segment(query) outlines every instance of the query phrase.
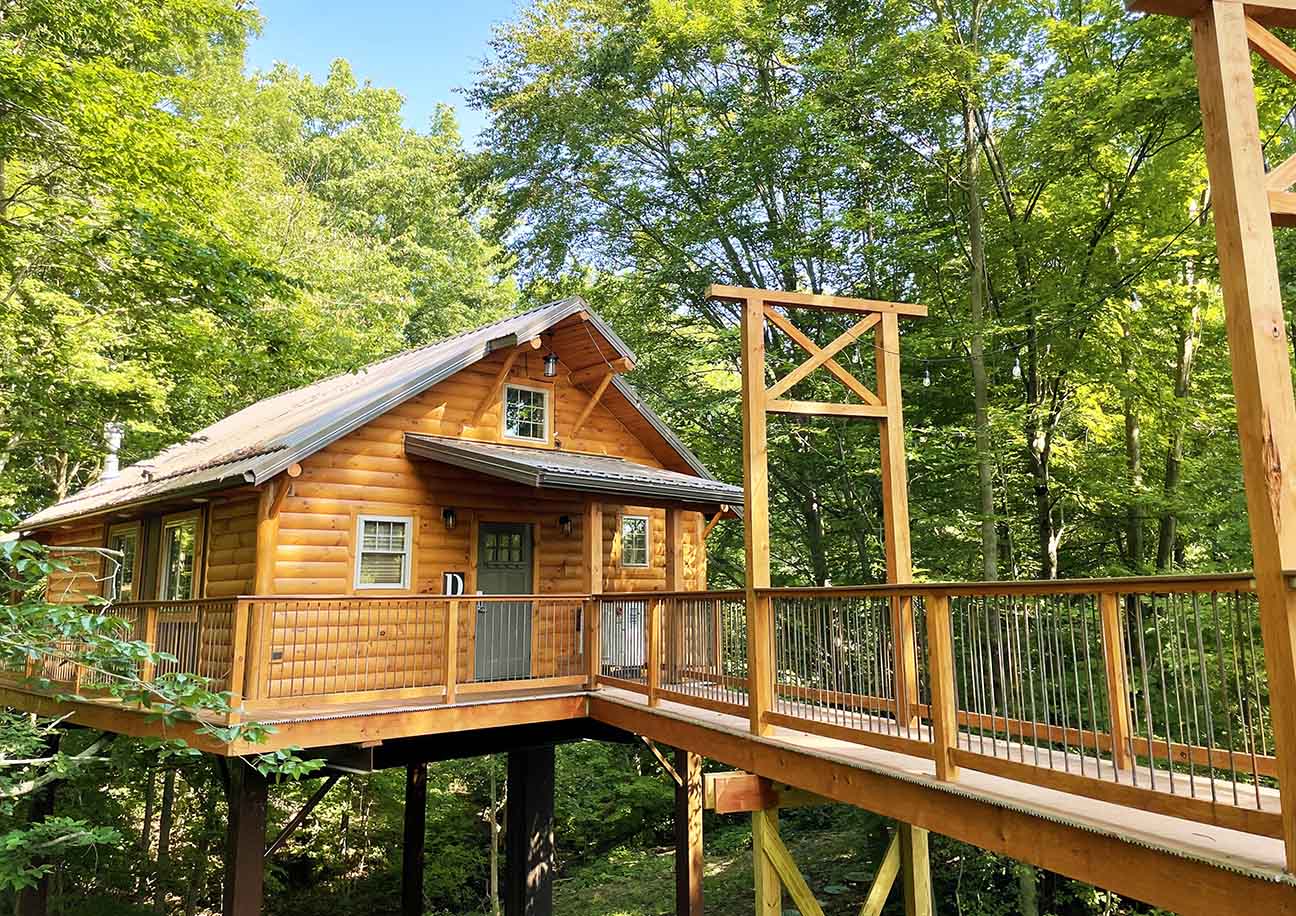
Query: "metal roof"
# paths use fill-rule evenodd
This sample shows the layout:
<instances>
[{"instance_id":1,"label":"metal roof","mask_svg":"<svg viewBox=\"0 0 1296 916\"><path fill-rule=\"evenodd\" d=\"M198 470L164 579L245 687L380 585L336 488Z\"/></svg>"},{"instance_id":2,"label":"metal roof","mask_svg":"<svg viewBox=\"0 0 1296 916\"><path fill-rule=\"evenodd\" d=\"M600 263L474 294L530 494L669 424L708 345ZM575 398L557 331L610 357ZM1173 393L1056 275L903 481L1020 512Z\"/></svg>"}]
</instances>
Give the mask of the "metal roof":
<instances>
[{"instance_id":1,"label":"metal roof","mask_svg":"<svg viewBox=\"0 0 1296 916\"><path fill-rule=\"evenodd\" d=\"M566 318L582 312L619 355L635 359L632 351L581 297L571 297L526 311L416 349L405 351L354 372L341 374L259 401L191 435L188 439L124 469L115 478L101 480L22 521L23 531L111 510L249 484L259 484L435 384L500 349L534 338ZM701 462L619 376L613 386L659 434L684 463L702 477L712 477Z\"/></svg>"},{"instance_id":2,"label":"metal roof","mask_svg":"<svg viewBox=\"0 0 1296 916\"><path fill-rule=\"evenodd\" d=\"M404 436L406 454L445 463L498 478L535 487L607 494L628 499L661 500L707 506L741 506L743 499L743 488L715 480L639 464L623 458L408 433Z\"/></svg>"}]
</instances>

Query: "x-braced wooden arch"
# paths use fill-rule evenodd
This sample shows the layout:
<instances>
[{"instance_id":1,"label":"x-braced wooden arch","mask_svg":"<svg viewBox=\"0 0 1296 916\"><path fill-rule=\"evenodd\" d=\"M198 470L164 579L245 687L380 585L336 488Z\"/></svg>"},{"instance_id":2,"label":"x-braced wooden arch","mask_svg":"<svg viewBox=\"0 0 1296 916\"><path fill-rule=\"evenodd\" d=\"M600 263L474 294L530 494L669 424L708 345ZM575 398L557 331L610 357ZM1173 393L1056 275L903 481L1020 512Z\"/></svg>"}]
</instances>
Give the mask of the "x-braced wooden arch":
<instances>
[{"instance_id":1,"label":"x-braced wooden arch","mask_svg":"<svg viewBox=\"0 0 1296 916\"><path fill-rule=\"evenodd\" d=\"M1296 225L1296 195L1287 192L1296 174L1296 162L1289 160L1266 174L1250 52L1254 51L1290 77L1296 78L1296 53L1268 30L1272 27L1296 27L1296 0L1131 0L1131 10L1180 16L1191 20L1213 210L1252 544L1254 570L1269 683L1287 868L1296 872L1296 595L1287 581L1296 564L1296 408L1272 225Z\"/></svg>"},{"instance_id":2,"label":"x-braced wooden arch","mask_svg":"<svg viewBox=\"0 0 1296 916\"><path fill-rule=\"evenodd\" d=\"M707 298L741 303L744 484L748 638L751 730L760 736L770 731L766 717L773 701L774 683L771 615L765 590L770 584L767 413L865 418L879 420L887 574L889 583L911 582L912 573L900 368L899 317L926 317L926 306L875 300L717 285L710 286ZM901 718L916 699L916 671L905 660L914 659L912 615L908 613L907 599L897 599L892 608L893 633L896 640L896 690ZM858 315L860 320L834 340L821 348L778 308L827 310ZM808 352L807 360L766 389L765 327L767 321ZM793 387L822 367L859 398L859 403L791 400L785 397ZM872 330L874 337L877 391L870 390L833 357Z\"/></svg>"}]
</instances>

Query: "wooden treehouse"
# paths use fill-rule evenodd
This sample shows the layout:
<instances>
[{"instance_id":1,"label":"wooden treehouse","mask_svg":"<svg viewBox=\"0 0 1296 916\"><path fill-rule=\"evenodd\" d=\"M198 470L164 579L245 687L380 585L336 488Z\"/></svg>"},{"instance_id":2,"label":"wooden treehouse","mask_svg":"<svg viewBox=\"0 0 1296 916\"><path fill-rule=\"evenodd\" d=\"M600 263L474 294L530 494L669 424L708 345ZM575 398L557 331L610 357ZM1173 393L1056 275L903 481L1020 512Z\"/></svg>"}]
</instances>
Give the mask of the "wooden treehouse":
<instances>
[{"instance_id":1,"label":"wooden treehouse","mask_svg":"<svg viewBox=\"0 0 1296 916\"><path fill-rule=\"evenodd\" d=\"M780 914L784 895L806 916L822 911L778 834L778 807L827 801L861 806L900 822L863 913L876 916L898 877L909 914L932 913L926 831L935 831L1183 914L1296 914L1296 472L1296 410L1271 225L1290 222L1292 162L1264 171L1249 49L1296 78L1296 55L1267 28L1296 25L1296 0L1138 0L1132 7L1192 19L1256 570L1234 575L984 583L912 582L900 374L900 322L925 315L920 305L714 286L742 311L743 489L716 481L623 379L635 358L606 324L578 299L554 303L333 379L262 401L26 520L23 529L76 559L75 569L49 583L57 601L103 593L138 635L230 693L237 716L275 725L266 744L223 743L188 726L171 734L228 759L293 745L327 761L318 798L339 774L407 766L404 912L420 913L425 764L450 757L508 752L510 802L505 897L509 914L550 912L554 743L585 738L649 741L677 783L677 913L701 913L701 810L751 812L758 914ZM880 427L888 584L853 588L772 588L769 580L767 414L852 417ZM143 712L103 697L88 673L50 663L49 670L8 675L2 690L9 706L69 715L72 723L139 736L159 729ZM231 765L226 913L259 913L269 785L252 767ZM704 541L719 521L741 515L746 541L746 588L707 590ZM777 332L806 350L806 362L780 380L768 377L763 346ZM831 342L814 342L795 323L799 309L835 309L851 327ZM837 404L797 400L798 384L815 372L832 373L849 394ZM872 343L876 370L865 380L837 360L846 347ZM702 781L702 756L735 768Z\"/></svg>"}]
</instances>

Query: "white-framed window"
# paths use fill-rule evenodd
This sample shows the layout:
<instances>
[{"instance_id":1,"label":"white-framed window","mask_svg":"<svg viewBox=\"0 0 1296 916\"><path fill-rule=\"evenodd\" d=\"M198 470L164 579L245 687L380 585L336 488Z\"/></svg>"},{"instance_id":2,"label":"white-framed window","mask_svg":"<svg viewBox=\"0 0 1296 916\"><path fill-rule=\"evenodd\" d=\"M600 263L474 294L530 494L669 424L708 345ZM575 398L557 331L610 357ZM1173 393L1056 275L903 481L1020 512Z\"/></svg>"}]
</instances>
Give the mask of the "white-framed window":
<instances>
[{"instance_id":1,"label":"white-framed window","mask_svg":"<svg viewBox=\"0 0 1296 916\"><path fill-rule=\"evenodd\" d=\"M111 526L109 530L107 546L109 550L116 551L121 556L112 556L109 561L112 574L105 582L104 596L110 601L121 603L136 601L135 584L139 545L140 524L135 522Z\"/></svg>"},{"instance_id":2,"label":"white-framed window","mask_svg":"<svg viewBox=\"0 0 1296 916\"><path fill-rule=\"evenodd\" d=\"M200 536L200 512L182 514L163 518L158 588L160 600L189 600L197 597L198 575L198 551Z\"/></svg>"},{"instance_id":3,"label":"white-framed window","mask_svg":"<svg viewBox=\"0 0 1296 916\"><path fill-rule=\"evenodd\" d=\"M641 515L623 515L621 522L621 566L626 567L649 567L649 517Z\"/></svg>"},{"instance_id":4,"label":"white-framed window","mask_svg":"<svg viewBox=\"0 0 1296 916\"><path fill-rule=\"evenodd\" d=\"M409 587L413 528L413 518L407 517L360 515L357 519L357 542L355 576L355 589L381 588L405 589Z\"/></svg>"},{"instance_id":5,"label":"white-framed window","mask_svg":"<svg viewBox=\"0 0 1296 916\"><path fill-rule=\"evenodd\" d=\"M508 385L504 389L502 434L506 438L537 442L547 442L549 438L549 393L547 389Z\"/></svg>"}]
</instances>

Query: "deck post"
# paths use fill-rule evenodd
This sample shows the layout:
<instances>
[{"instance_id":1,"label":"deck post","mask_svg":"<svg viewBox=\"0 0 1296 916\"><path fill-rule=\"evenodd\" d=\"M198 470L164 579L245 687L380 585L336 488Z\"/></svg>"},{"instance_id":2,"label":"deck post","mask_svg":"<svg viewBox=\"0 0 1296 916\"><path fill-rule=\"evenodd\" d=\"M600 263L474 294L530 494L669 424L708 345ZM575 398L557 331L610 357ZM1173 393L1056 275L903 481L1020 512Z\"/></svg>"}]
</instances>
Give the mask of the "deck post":
<instances>
[{"instance_id":1,"label":"deck post","mask_svg":"<svg viewBox=\"0 0 1296 916\"><path fill-rule=\"evenodd\" d=\"M406 771L401 891L401 916L424 916L424 885L427 789L427 762L407 764Z\"/></svg>"},{"instance_id":2,"label":"deck post","mask_svg":"<svg viewBox=\"0 0 1296 916\"><path fill-rule=\"evenodd\" d=\"M930 870L929 835L927 830L901 822L898 826L900 841L901 862L906 916L934 916L934 911Z\"/></svg>"},{"instance_id":3,"label":"deck post","mask_svg":"<svg viewBox=\"0 0 1296 916\"><path fill-rule=\"evenodd\" d=\"M264 857L266 845L266 820L268 797L268 778L249 763L239 758L231 758L228 791L229 814L227 832L224 916L260 916L263 901Z\"/></svg>"},{"instance_id":4,"label":"deck post","mask_svg":"<svg viewBox=\"0 0 1296 916\"><path fill-rule=\"evenodd\" d=\"M1120 616L1120 600L1116 592L1102 592L1099 596L1099 606L1102 629L1108 697L1113 764L1120 770L1130 769L1134 763L1131 747L1129 693L1124 646L1124 634Z\"/></svg>"},{"instance_id":5,"label":"deck post","mask_svg":"<svg viewBox=\"0 0 1296 916\"><path fill-rule=\"evenodd\" d=\"M646 680L649 706L658 706L662 668L661 659L662 629L662 599L653 598L648 601L645 631Z\"/></svg>"},{"instance_id":6,"label":"deck post","mask_svg":"<svg viewBox=\"0 0 1296 916\"><path fill-rule=\"evenodd\" d=\"M601 601L596 597L589 597L583 603L583 613L587 679L586 683L587 689L593 690L598 688L598 680L601 673Z\"/></svg>"},{"instance_id":7,"label":"deck post","mask_svg":"<svg viewBox=\"0 0 1296 916\"><path fill-rule=\"evenodd\" d=\"M506 818L504 916L552 916L552 887L554 856L554 747L550 745L511 751L508 755L508 788Z\"/></svg>"},{"instance_id":8,"label":"deck post","mask_svg":"<svg viewBox=\"0 0 1296 916\"><path fill-rule=\"evenodd\" d=\"M461 601L454 599L447 601L445 632L443 642L444 659L445 702L450 705L455 702L458 677L458 641Z\"/></svg>"},{"instance_id":9,"label":"deck post","mask_svg":"<svg viewBox=\"0 0 1296 916\"><path fill-rule=\"evenodd\" d=\"M1256 102L1246 11L1242 3L1213 0L1193 17L1193 37L1206 152L1237 413L1241 455L1253 549L1253 561L1269 684L1288 871L1296 871L1296 594L1287 587L1286 572L1296 567L1296 408Z\"/></svg>"},{"instance_id":10,"label":"deck post","mask_svg":"<svg viewBox=\"0 0 1296 916\"><path fill-rule=\"evenodd\" d=\"M700 755L677 748L675 755L675 769L680 778L675 791L674 827L675 843L676 916L703 916L703 806L702 759Z\"/></svg>"},{"instance_id":11,"label":"deck post","mask_svg":"<svg viewBox=\"0 0 1296 916\"><path fill-rule=\"evenodd\" d=\"M748 294L742 301L741 340L744 490L744 531L746 562L746 601L748 644L748 701L751 730L756 735L768 734L770 729L764 718L771 707L774 686L772 628L767 598L756 591L770 586L767 423L765 376L765 306L762 297Z\"/></svg>"},{"instance_id":12,"label":"deck post","mask_svg":"<svg viewBox=\"0 0 1296 916\"><path fill-rule=\"evenodd\" d=\"M930 594L925 602L931 693L931 724L937 777L942 780L953 780L957 778L959 769L952 756L958 737L955 678L949 596L945 594Z\"/></svg>"}]
</instances>

